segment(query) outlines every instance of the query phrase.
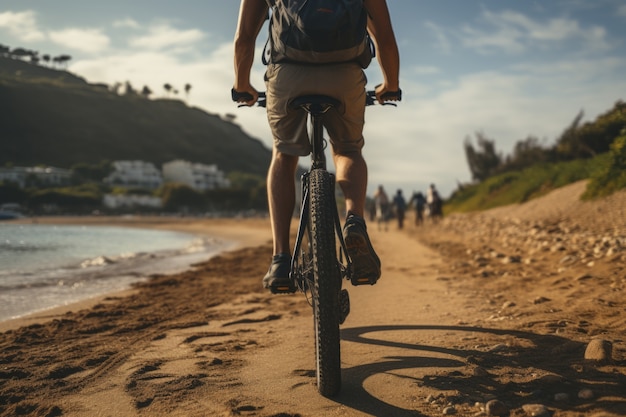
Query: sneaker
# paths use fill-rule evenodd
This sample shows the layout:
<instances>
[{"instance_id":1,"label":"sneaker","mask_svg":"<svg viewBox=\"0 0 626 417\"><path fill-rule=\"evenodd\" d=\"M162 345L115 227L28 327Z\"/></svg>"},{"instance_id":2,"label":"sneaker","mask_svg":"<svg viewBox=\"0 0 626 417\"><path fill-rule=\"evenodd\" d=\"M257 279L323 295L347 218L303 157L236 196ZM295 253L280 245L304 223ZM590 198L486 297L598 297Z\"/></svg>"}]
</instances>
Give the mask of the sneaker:
<instances>
[{"instance_id":1,"label":"sneaker","mask_svg":"<svg viewBox=\"0 0 626 417\"><path fill-rule=\"evenodd\" d=\"M365 221L362 217L352 214L347 217L343 232L344 240L352 265L351 283L354 285L375 284L381 275L381 262L379 258L376 254L370 242L366 229Z\"/></svg>"},{"instance_id":2,"label":"sneaker","mask_svg":"<svg viewBox=\"0 0 626 417\"><path fill-rule=\"evenodd\" d=\"M263 287L270 290L273 294L282 293L292 293L296 290L292 280L289 277L291 266L291 256L288 254L283 253L273 256L271 264L267 273L263 279Z\"/></svg>"}]
</instances>

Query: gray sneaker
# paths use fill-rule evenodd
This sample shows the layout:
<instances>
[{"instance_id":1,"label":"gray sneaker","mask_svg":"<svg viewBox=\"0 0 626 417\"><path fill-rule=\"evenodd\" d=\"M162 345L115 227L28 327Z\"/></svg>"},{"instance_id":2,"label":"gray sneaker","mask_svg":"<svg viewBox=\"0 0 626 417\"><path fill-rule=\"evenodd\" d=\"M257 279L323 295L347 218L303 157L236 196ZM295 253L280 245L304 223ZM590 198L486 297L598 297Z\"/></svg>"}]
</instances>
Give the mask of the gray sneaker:
<instances>
[{"instance_id":1,"label":"gray sneaker","mask_svg":"<svg viewBox=\"0 0 626 417\"><path fill-rule=\"evenodd\" d=\"M343 231L343 236L352 265L351 284L356 285L375 284L381 275L381 262L374 250L368 236L364 219L351 213L347 218Z\"/></svg>"}]
</instances>

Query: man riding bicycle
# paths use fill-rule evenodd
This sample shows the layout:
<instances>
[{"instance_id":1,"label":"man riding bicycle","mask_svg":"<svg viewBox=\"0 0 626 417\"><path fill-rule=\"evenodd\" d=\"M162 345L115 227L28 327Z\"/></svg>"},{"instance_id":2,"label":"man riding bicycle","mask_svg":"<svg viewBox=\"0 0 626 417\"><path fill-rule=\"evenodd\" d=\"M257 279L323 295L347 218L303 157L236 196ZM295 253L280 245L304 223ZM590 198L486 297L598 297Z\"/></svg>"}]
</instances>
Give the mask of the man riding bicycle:
<instances>
[{"instance_id":1,"label":"man riding bicycle","mask_svg":"<svg viewBox=\"0 0 626 417\"><path fill-rule=\"evenodd\" d=\"M295 204L295 175L299 157L309 155L310 145L306 128L307 113L289 108L288 103L294 98L311 94L331 96L339 100L341 104L324 115L324 126L329 134L337 180L344 194L346 206L346 221L343 232L349 255L353 263L355 277L367 279L363 283L375 284L381 273L381 263L370 242L363 219L367 184L367 165L362 155L364 115L366 101L364 64L358 60L343 62L299 62L293 59L281 60L270 50L272 56L265 75L267 115L274 140L272 158L267 177L268 200L273 240L273 259L263 282L265 289L288 285L295 290L289 276L291 261L290 226ZM272 25L279 25L280 12L289 7L289 0L242 0L234 44L235 83L232 90L238 94L238 102L251 106L258 100L258 91L251 85L250 76L257 36L272 8ZM384 80L376 89L376 98L382 103L382 96L387 94L385 100L399 100L399 55L386 0L362 0L362 4L367 14L367 29L376 48L377 56ZM341 3L355 3L361 0L344 0ZM277 40L269 43L271 49Z\"/></svg>"}]
</instances>

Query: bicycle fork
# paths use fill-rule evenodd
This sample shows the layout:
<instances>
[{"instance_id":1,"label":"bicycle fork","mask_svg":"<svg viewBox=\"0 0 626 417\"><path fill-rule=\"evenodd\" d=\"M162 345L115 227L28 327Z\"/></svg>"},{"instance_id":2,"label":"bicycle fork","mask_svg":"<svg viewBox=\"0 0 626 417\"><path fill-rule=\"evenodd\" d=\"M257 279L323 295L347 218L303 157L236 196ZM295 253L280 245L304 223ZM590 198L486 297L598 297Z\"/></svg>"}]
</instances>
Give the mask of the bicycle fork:
<instances>
[{"instance_id":1,"label":"bicycle fork","mask_svg":"<svg viewBox=\"0 0 626 417\"><path fill-rule=\"evenodd\" d=\"M305 259L301 251L305 233L308 233L310 218L309 211L310 207L309 180L310 173L308 172L301 176L302 188L302 198L299 222L291 263L290 274L290 278L295 284L298 289L304 293L310 288L313 281L313 269L311 263L311 259ZM340 273L340 279L350 279L352 268L352 264L349 258L341 227L341 223L336 209L333 216L335 233L339 241L340 247L340 256L337 262ZM339 297L340 313L340 325L344 322L350 311L349 295L347 289L340 289ZM329 173L332 183L332 189L334 189L335 181L335 176ZM334 194L332 196L333 207L336 207L336 202ZM345 255L346 265L344 266L343 261Z\"/></svg>"}]
</instances>

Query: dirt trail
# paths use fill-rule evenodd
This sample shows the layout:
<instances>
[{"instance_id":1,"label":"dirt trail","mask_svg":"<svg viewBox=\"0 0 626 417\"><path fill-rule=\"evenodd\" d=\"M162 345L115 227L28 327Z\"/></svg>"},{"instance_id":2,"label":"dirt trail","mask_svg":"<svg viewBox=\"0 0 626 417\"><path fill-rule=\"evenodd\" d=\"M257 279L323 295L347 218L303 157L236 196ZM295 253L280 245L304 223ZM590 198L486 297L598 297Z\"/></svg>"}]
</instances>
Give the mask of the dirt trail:
<instances>
[{"instance_id":1,"label":"dirt trail","mask_svg":"<svg viewBox=\"0 0 626 417\"><path fill-rule=\"evenodd\" d=\"M626 192L596 203L576 203L581 184L531 203L473 215L451 216L439 224L418 228L412 225L400 231L392 224L388 233L369 225L372 240L383 262L383 276L376 286L354 287L347 283L353 309L342 327L342 391L336 398L326 399L317 394L315 385L312 312L303 295L273 296L259 288L271 255L271 245L261 238L268 229L268 223L240 221L217 225L233 237L252 232L255 242L198 265L194 270L174 276L156 276L130 293L108 297L83 309L75 307L22 321L25 326L0 333L0 415L65 416L257 416L261 417L360 416L472 416L489 415L573 417L626 415L626 299L626 228L618 217L626 202ZM590 360L587 348L596 341L602 342L604 358ZM181 228L203 227L210 232L211 221L175 226ZM606 213L589 221L589 213Z\"/></svg>"}]
</instances>

